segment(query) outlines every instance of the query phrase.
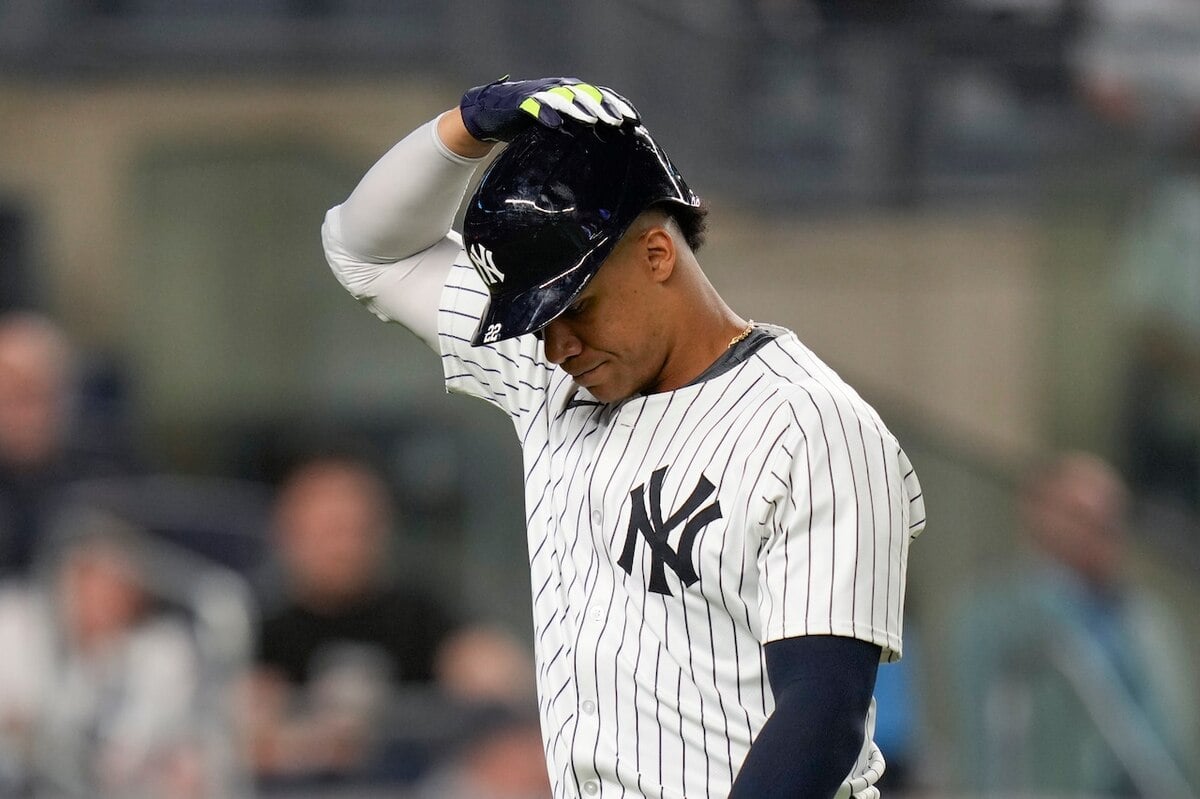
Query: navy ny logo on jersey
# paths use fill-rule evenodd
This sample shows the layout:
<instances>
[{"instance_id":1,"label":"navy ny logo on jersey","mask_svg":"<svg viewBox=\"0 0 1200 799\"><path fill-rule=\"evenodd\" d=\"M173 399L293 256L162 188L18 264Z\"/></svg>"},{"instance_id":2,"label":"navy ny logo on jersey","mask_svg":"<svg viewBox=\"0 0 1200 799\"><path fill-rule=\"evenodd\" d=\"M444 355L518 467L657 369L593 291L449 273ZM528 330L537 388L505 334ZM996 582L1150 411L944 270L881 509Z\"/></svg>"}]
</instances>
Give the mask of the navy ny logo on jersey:
<instances>
[{"instance_id":1,"label":"navy ny logo on jersey","mask_svg":"<svg viewBox=\"0 0 1200 799\"><path fill-rule=\"evenodd\" d=\"M645 483L631 490L631 512L628 533L618 564L628 574L632 574L633 560L638 534L644 537L651 551L651 561L649 591L673 596L665 578L665 566L669 566L687 588L699 579L692 563L692 551L698 534L706 525L722 517L719 501L700 509L700 506L715 492L715 486L702 475L687 500L664 520L662 515L661 492L664 477L668 467L664 466L654 471L649 481L649 496L647 500ZM672 549L668 542L669 534L683 523L683 530L676 549Z\"/></svg>"}]
</instances>

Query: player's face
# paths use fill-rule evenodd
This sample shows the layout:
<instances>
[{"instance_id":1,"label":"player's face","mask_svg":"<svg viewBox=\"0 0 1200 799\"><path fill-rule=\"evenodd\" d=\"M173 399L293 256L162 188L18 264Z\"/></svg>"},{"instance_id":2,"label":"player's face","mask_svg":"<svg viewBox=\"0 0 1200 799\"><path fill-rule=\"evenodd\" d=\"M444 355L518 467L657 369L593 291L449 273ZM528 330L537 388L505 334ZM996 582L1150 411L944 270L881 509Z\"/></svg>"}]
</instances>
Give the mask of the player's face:
<instances>
[{"instance_id":1,"label":"player's face","mask_svg":"<svg viewBox=\"0 0 1200 799\"><path fill-rule=\"evenodd\" d=\"M637 394L660 390L661 377L668 355L662 301L662 280L656 277L646 258L647 230L630 234L620 242L570 308L541 330L547 359L572 375L577 383L602 402L615 402Z\"/></svg>"}]
</instances>

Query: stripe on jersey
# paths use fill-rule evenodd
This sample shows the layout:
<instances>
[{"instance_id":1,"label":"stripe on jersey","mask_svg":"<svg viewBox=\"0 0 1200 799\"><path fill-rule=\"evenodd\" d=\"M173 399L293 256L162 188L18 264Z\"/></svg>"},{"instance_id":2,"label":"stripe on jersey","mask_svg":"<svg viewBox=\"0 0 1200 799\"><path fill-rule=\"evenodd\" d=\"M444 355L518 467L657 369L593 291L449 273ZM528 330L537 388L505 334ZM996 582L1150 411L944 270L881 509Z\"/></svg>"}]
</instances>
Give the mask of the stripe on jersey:
<instances>
[{"instance_id":1,"label":"stripe on jersey","mask_svg":"<svg viewBox=\"0 0 1200 799\"><path fill-rule=\"evenodd\" d=\"M439 331L447 389L483 398L509 414L522 445L539 704L554 797L597 795L676 798L726 796L751 743L774 707L761 650L766 641L806 634L848 635L880 645L889 660L901 655L905 568L909 542L924 524L924 505L912 466L875 412L792 334L783 330L738 364L678 390L604 405L543 359L542 344L531 335L474 348L468 344L487 300L478 276L461 256L450 273L441 303ZM869 795L880 762L869 736L846 786ZM670 593L650 591L651 574L661 574ZM681 561L698 579L689 585L675 572ZM641 522L634 524L633 501L643 502Z\"/></svg>"}]
</instances>

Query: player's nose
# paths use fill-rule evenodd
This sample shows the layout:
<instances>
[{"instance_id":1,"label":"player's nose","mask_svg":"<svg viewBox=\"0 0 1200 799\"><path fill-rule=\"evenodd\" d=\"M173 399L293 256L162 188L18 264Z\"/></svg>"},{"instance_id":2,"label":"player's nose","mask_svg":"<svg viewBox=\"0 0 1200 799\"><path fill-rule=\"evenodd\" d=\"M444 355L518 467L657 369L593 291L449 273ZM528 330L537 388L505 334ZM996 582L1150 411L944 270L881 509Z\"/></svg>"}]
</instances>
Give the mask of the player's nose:
<instances>
[{"instance_id":1,"label":"player's nose","mask_svg":"<svg viewBox=\"0 0 1200 799\"><path fill-rule=\"evenodd\" d=\"M582 352L582 346L580 341L564 320L556 319L547 324L541 331L544 344L546 358L555 365L560 365L567 359Z\"/></svg>"}]
</instances>

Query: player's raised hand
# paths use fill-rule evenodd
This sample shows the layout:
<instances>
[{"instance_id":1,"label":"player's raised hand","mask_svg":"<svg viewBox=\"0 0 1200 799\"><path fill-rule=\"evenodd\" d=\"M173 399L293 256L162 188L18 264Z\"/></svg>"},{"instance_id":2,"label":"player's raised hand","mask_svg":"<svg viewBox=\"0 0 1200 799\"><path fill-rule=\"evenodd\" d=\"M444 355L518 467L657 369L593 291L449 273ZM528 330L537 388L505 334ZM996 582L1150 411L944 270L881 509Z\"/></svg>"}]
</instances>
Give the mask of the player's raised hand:
<instances>
[{"instance_id":1,"label":"player's raised hand","mask_svg":"<svg viewBox=\"0 0 1200 799\"><path fill-rule=\"evenodd\" d=\"M472 136L481 141L509 141L533 123L553 128L561 127L565 116L588 124L621 125L639 118L637 112L627 100L609 89L592 85L573 78L554 77L520 81L509 81L503 79L467 90L459 104L464 125Z\"/></svg>"}]
</instances>

